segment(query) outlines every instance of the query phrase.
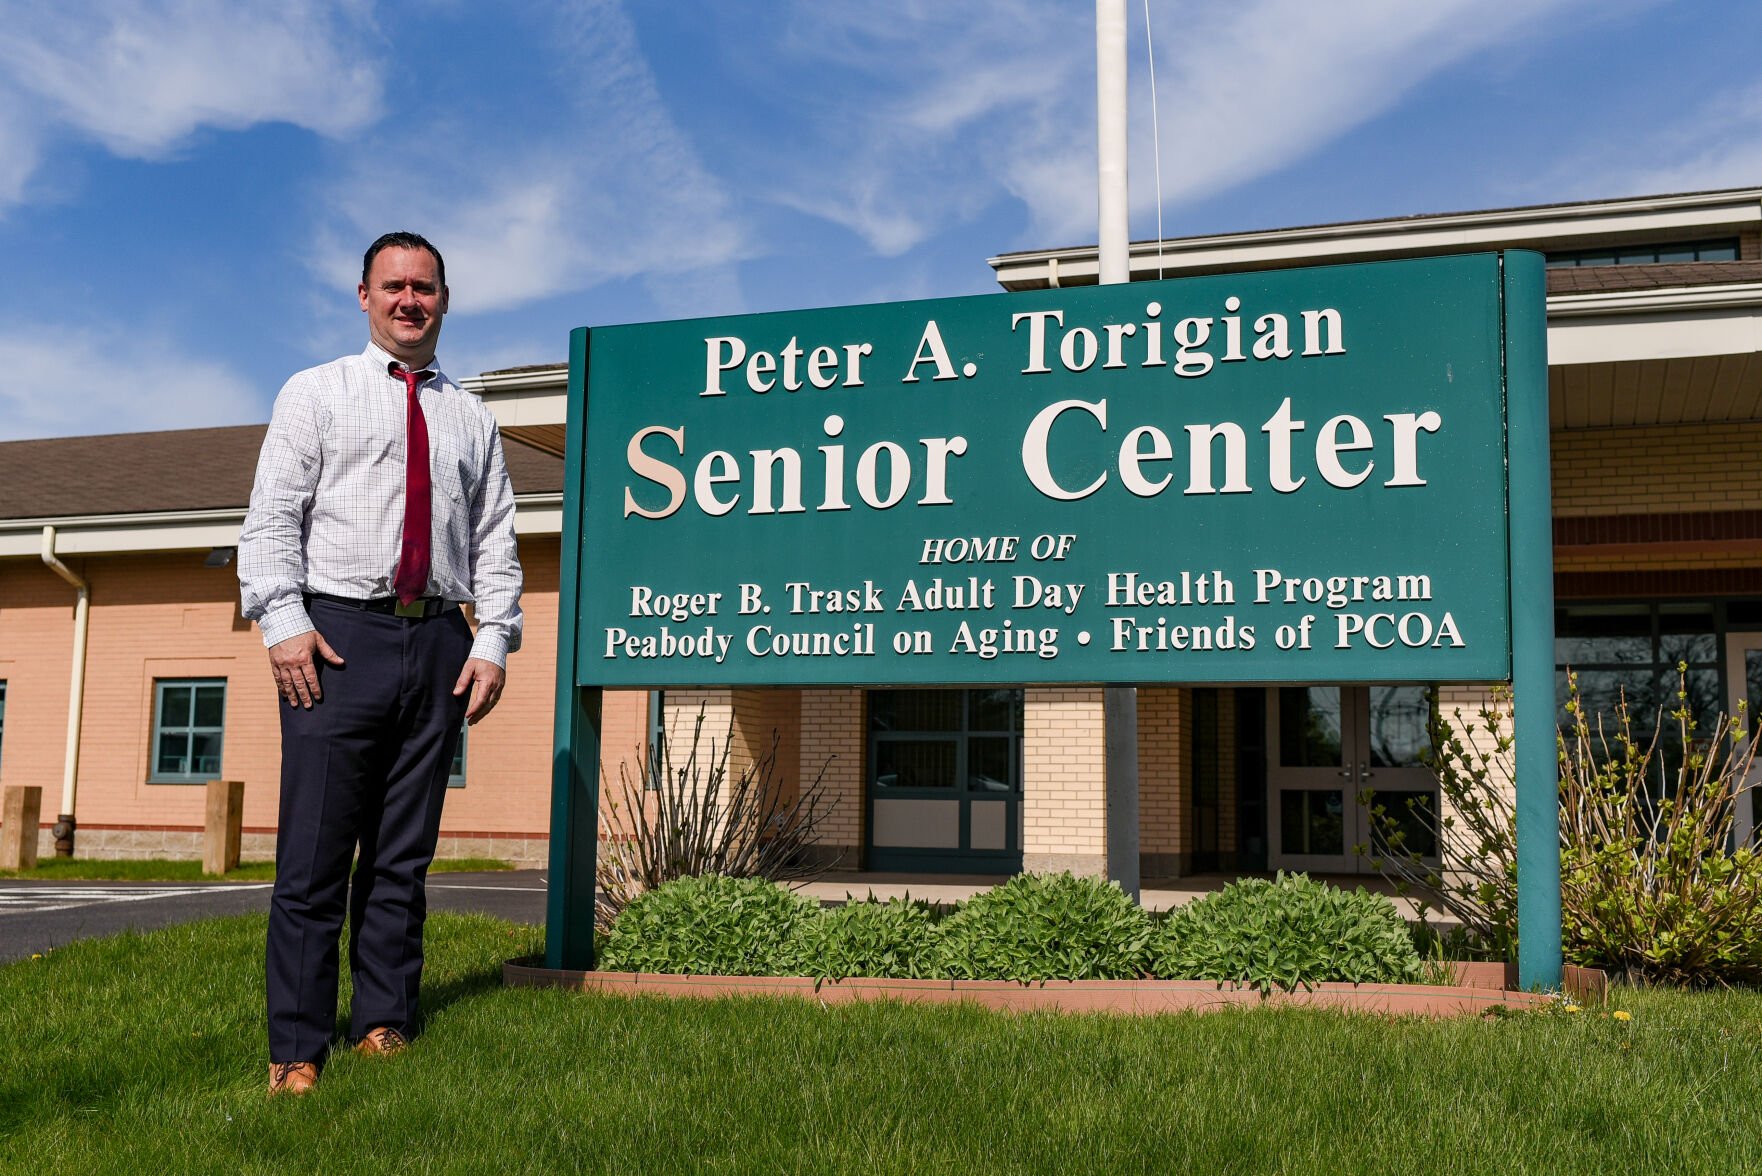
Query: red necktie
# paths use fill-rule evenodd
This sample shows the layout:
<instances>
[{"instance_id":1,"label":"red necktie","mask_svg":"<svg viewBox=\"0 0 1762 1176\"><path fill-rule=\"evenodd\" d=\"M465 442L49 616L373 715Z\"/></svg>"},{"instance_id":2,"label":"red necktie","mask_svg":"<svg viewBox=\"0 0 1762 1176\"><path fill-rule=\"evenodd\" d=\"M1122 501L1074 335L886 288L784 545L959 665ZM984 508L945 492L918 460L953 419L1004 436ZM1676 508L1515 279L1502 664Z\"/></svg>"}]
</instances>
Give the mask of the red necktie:
<instances>
[{"instance_id":1,"label":"red necktie","mask_svg":"<svg viewBox=\"0 0 1762 1176\"><path fill-rule=\"evenodd\" d=\"M390 370L405 382L408 391L407 410L407 457L405 513L399 563L393 585L400 602L407 605L426 591L431 565L431 481L428 434L418 395L418 384L432 373L428 371L414 372L395 366Z\"/></svg>"}]
</instances>

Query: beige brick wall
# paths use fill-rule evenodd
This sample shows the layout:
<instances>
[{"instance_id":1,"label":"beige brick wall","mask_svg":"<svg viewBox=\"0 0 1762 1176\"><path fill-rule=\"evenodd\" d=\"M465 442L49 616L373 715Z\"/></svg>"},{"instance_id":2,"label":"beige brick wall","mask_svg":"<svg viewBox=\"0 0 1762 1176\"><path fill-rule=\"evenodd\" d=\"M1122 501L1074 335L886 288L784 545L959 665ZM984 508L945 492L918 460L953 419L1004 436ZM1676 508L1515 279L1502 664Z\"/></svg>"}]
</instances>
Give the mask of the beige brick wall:
<instances>
[{"instance_id":1,"label":"beige brick wall","mask_svg":"<svg viewBox=\"0 0 1762 1176\"><path fill-rule=\"evenodd\" d=\"M149 784L155 680L167 678L222 678L228 683L221 776L244 781L246 837L271 835L277 820L280 758L278 704L259 633L238 614L236 570L204 568L202 551L66 560L92 586L76 810L81 829L76 842L81 855L183 853L204 822L204 791L199 785ZM548 835L557 610L558 540L543 537L521 541L527 580L525 646L510 659L507 687L498 709L468 734L466 788L450 790L443 821L444 844L492 838L525 844ZM6 728L0 755L0 784L31 784L44 789L43 821L49 825L60 808L75 593L36 559L0 560L0 676L8 685ZM641 721L642 695L607 694L604 722L608 745Z\"/></svg>"},{"instance_id":2,"label":"beige brick wall","mask_svg":"<svg viewBox=\"0 0 1762 1176\"><path fill-rule=\"evenodd\" d=\"M1500 716L1501 731L1508 736L1512 733L1513 711L1510 698L1499 700L1496 695L1497 687L1491 684L1441 684L1437 689L1439 715L1468 749L1495 754L1496 738L1487 731L1480 712L1488 710ZM1494 780L1503 783L1501 790L1509 799L1514 797L1513 750L1495 758ZM1441 816L1460 822L1459 810L1440 792ZM1456 864L1447 853L1443 865L1448 871ZM1553 699L1547 702L1552 707Z\"/></svg>"},{"instance_id":3,"label":"beige brick wall","mask_svg":"<svg viewBox=\"0 0 1762 1176\"><path fill-rule=\"evenodd\" d=\"M1755 476L1754 456L1762 446L1762 422L1737 422L1715 425L1695 424L1557 431L1551 437L1553 512L1558 516L1658 513L1762 508L1762 480Z\"/></svg>"},{"instance_id":4,"label":"beige brick wall","mask_svg":"<svg viewBox=\"0 0 1762 1176\"><path fill-rule=\"evenodd\" d=\"M0 785L39 786L42 790L42 820L52 823L62 801L63 759L75 598L73 590L37 560L0 560L0 679L8 682L4 742L0 750ZM82 561L70 561L77 571Z\"/></svg>"},{"instance_id":5,"label":"beige brick wall","mask_svg":"<svg viewBox=\"0 0 1762 1176\"><path fill-rule=\"evenodd\" d=\"M1187 722L1189 690L1164 688L1138 690L1138 741L1140 792L1140 852L1145 855L1183 855L1191 851L1188 836L1188 798L1189 768Z\"/></svg>"},{"instance_id":6,"label":"beige brick wall","mask_svg":"<svg viewBox=\"0 0 1762 1176\"><path fill-rule=\"evenodd\" d=\"M799 694L799 780L810 781L820 776L824 795L833 806L825 822L821 843L831 853L839 855L842 867L855 869L860 863L863 836L866 740L864 691L854 689L803 690Z\"/></svg>"},{"instance_id":7,"label":"beige brick wall","mask_svg":"<svg viewBox=\"0 0 1762 1176\"><path fill-rule=\"evenodd\" d=\"M1105 729L1101 688L1032 688L1025 691L1024 744L1024 869L1043 872L1065 870L1098 876L1106 874Z\"/></svg>"}]
</instances>

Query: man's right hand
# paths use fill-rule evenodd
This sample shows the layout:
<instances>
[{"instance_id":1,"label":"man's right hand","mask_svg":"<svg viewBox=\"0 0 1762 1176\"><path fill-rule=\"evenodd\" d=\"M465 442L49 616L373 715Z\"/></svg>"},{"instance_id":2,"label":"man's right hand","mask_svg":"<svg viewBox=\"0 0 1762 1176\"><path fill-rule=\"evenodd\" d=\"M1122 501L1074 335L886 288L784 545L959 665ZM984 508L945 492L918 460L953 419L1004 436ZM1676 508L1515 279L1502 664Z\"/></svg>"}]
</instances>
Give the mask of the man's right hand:
<instances>
[{"instance_id":1,"label":"man's right hand","mask_svg":"<svg viewBox=\"0 0 1762 1176\"><path fill-rule=\"evenodd\" d=\"M273 673L280 693L288 703L309 709L322 697L314 652L331 664L341 666L344 661L317 631L308 631L271 646L268 651Z\"/></svg>"}]
</instances>

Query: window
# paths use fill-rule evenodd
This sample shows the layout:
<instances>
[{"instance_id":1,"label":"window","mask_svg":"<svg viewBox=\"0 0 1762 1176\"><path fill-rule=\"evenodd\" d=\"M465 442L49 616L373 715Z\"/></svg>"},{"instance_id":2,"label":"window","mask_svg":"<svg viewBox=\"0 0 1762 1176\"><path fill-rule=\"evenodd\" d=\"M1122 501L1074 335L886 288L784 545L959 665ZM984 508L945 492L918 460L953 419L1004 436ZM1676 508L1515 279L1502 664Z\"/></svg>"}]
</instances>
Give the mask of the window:
<instances>
[{"instance_id":1,"label":"window","mask_svg":"<svg viewBox=\"0 0 1762 1176\"><path fill-rule=\"evenodd\" d=\"M149 783L205 783L221 774L226 683L224 679L157 681Z\"/></svg>"},{"instance_id":2,"label":"window","mask_svg":"<svg viewBox=\"0 0 1762 1176\"><path fill-rule=\"evenodd\" d=\"M1677 706L1678 665L1685 666L1680 683L1688 710L1702 732L1711 731L1714 717L1723 710L1720 620L1713 601L1681 601L1566 604L1556 610L1557 693L1562 706L1567 698L1567 671L1577 674L1581 701L1594 729L1597 715L1610 722L1620 699L1628 702L1634 737L1644 745L1658 735L1664 779L1670 778L1683 753L1680 729L1668 713ZM1564 712L1556 718L1566 724Z\"/></svg>"},{"instance_id":3,"label":"window","mask_svg":"<svg viewBox=\"0 0 1762 1176\"><path fill-rule=\"evenodd\" d=\"M466 785L465 772L467 737L469 727L468 723L462 723L460 732L451 762L447 784L448 788L462 788Z\"/></svg>"},{"instance_id":4,"label":"window","mask_svg":"<svg viewBox=\"0 0 1762 1176\"><path fill-rule=\"evenodd\" d=\"M645 774L645 790L660 791L665 764L665 691L649 691L648 749L649 769Z\"/></svg>"},{"instance_id":5,"label":"window","mask_svg":"<svg viewBox=\"0 0 1762 1176\"><path fill-rule=\"evenodd\" d=\"M1547 254L1546 265L1551 268L1560 267L1734 261L1738 259L1738 242L1733 238L1697 241L1644 244Z\"/></svg>"},{"instance_id":6,"label":"window","mask_svg":"<svg viewBox=\"0 0 1762 1176\"><path fill-rule=\"evenodd\" d=\"M6 682L0 679L0 748L3 748L4 721L6 694Z\"/></svg>"}]
</instances>

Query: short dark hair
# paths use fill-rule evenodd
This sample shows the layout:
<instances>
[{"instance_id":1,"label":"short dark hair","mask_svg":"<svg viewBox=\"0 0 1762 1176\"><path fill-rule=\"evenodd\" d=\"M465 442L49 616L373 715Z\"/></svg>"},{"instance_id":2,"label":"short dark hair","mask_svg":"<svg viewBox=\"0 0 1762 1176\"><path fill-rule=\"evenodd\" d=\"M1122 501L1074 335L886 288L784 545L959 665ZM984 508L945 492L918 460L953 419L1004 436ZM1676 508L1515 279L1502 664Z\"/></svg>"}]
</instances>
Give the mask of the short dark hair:
<instances>
[{"instance_id":1,"label":"short dark hair","mask_svg":"<svg viewBox=\"0 0 1762 1176\"><path fill-rule=\"evenodd\" d=\"M444 259L434 245L418 234L403 231L384 233L369 246L364 255L361 281L363 285L367 284L372 264L376 256L386 248L426 249L436 260L439 284L444 288L446 284Z\"/></svg>"}]
</instances>

